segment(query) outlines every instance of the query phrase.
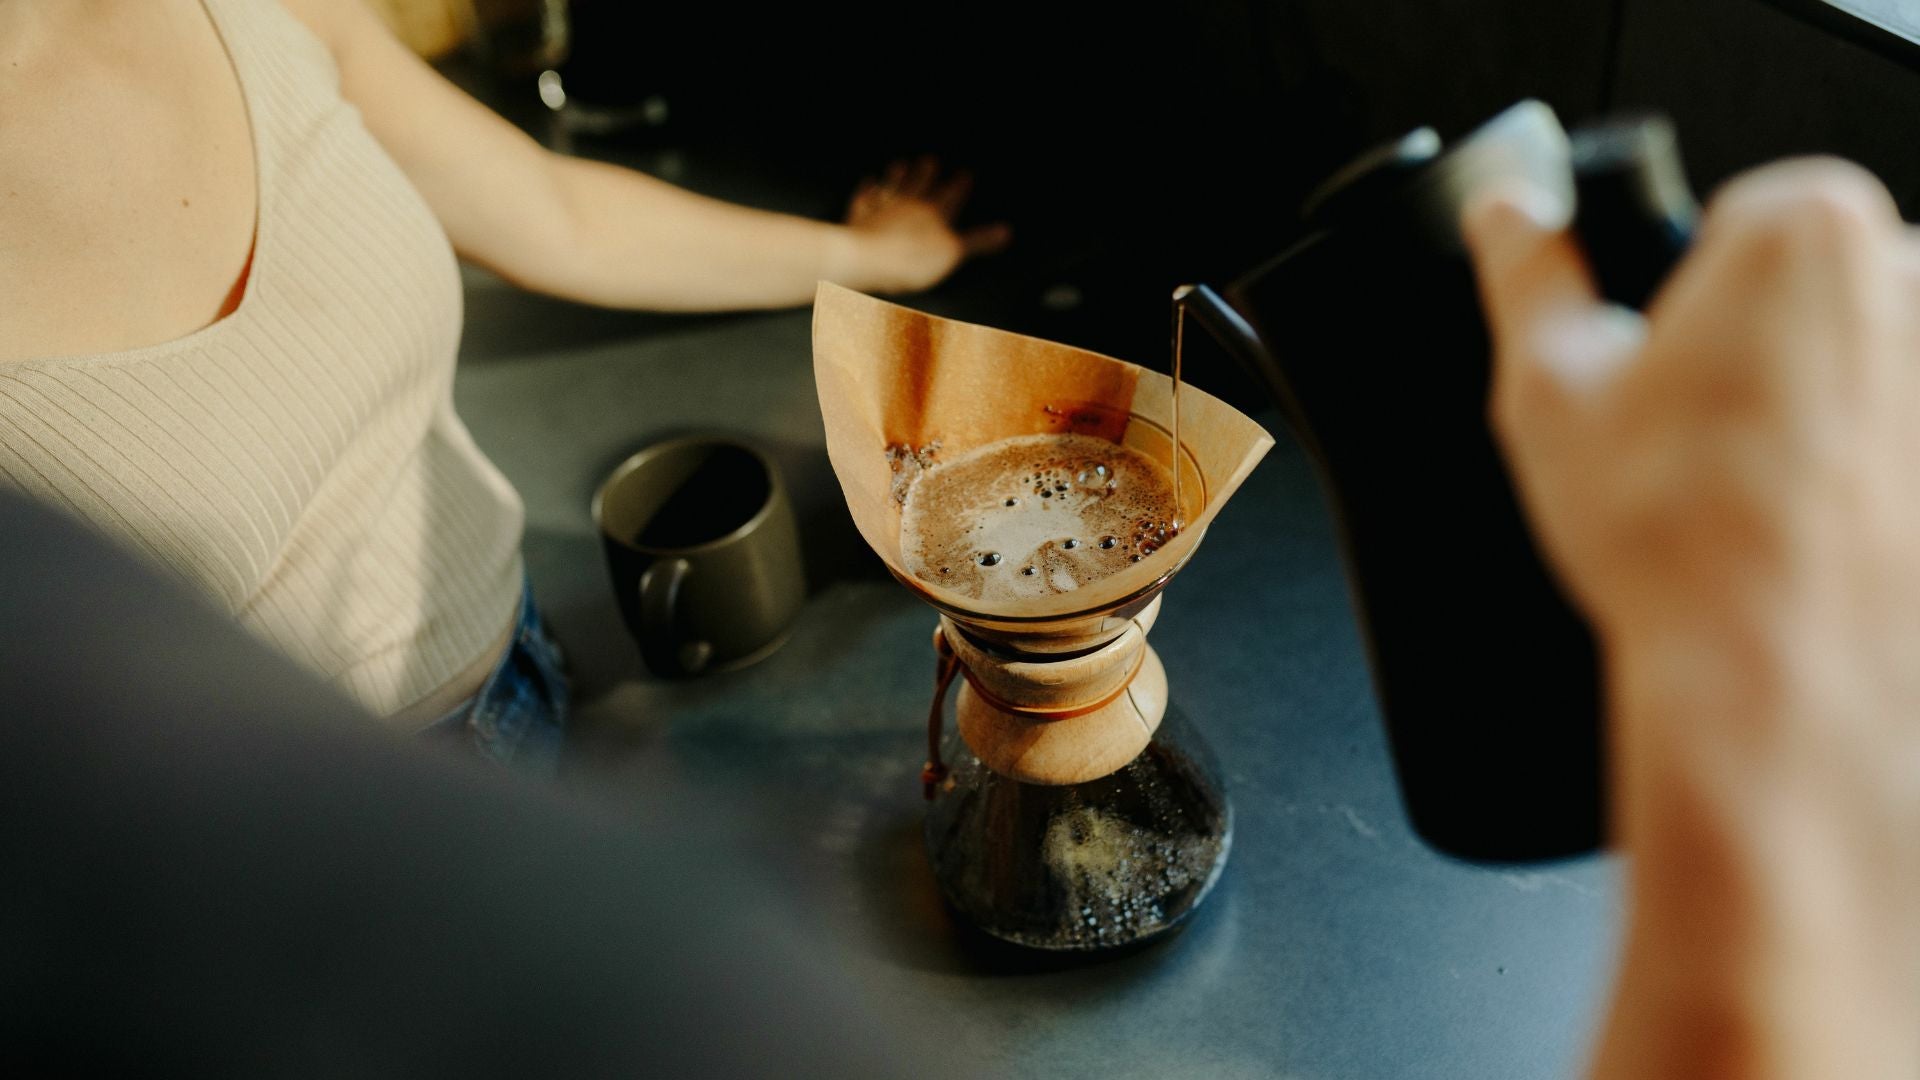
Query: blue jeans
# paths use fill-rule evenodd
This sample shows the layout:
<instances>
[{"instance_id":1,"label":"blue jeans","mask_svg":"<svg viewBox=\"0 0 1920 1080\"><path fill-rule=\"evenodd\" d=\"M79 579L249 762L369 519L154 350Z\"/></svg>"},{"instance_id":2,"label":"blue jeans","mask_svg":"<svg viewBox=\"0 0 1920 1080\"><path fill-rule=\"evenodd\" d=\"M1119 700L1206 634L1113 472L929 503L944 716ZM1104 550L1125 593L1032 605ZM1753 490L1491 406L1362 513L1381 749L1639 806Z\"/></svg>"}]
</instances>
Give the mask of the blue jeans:
<instances>
[{"instance_id":1,"label":"blue jeans","mask_svg":"<svg viewBox=\"0 0 1920 1080\"><path fill-rule=\"evenodd\" d=\"M563 652L549 634L535 604L529 584L525 585L508 648L475 695L423 729L426 737L458 739L486 759L524 773L549 776L555 772L563 745L570 693Z\"/></svg>"}]
</instances>

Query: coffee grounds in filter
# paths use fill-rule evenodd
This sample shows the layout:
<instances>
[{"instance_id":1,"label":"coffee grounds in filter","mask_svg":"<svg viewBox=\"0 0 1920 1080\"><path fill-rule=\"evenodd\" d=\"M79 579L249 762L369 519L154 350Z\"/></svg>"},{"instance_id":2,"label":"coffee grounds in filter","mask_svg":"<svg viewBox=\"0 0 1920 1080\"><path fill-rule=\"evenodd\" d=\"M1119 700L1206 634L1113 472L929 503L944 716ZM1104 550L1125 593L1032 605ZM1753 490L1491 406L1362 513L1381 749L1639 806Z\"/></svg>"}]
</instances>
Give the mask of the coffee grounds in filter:
<instances>
[{"instance_id":1,"label":"coffee grounds in filter","mask_svg":"<svg viewBox=\"0 0 1920 1080\"><path fill-rule=\"evenodd\" d=\"M1138 451L1093 436L1045 434L1019 437L988 444L918 472L906 493L901 522L901 550L906 567L916 576L973 599L989 603L1020 602L1072 591L1126 569L1154 552L1176 533L1172 479L1164 466Z\"/></svg>"}]
</instances>

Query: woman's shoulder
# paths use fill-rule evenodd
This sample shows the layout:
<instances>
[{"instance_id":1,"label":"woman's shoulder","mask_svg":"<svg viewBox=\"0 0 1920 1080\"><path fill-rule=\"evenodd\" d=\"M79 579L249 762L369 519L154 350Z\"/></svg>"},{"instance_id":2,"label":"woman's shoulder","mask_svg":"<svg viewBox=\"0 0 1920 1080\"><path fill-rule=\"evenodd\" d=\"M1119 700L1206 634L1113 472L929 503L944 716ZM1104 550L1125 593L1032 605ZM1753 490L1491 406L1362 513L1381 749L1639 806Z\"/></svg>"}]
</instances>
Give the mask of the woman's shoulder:
<instances>
[{"instance_id":1,"label":"woman's shoulder","mask_svg":"<svg viewBox=\"0 0 1920 1080\"><path fill-rule=\"evenodd\" d=\"M364 0L258 0L279 8L306 32L339 65L368 32L385 33L385 25Z\"/></svg>"},{"instance_id":2,"label":"woman's shoulder","mask_svg":"<svg viewBox=\"0 0 1920 1080\"><path fill-rule=\"evenodd\" d=\"M0 85L0 234L0 295L0 361L112 351L179 337L214 318L252 244L255 186L248 116L232 70L198 0L103 7L72 5L12 41Z\"/></svg>"}]
</instances>

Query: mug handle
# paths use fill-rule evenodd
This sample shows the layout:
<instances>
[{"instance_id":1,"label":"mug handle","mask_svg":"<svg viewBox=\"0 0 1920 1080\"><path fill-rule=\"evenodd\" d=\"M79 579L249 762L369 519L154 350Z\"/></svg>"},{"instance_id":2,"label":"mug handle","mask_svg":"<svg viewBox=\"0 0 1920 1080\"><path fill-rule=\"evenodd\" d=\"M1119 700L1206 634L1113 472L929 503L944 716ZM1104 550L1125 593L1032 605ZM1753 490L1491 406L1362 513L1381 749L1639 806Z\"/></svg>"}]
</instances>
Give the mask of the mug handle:
<instances>
[{"instance_id":1,"label":"mug handle","mask_svg":"<svg viewBox=\"0 0 1920 1080\"><path fill-rule=\"evenodd\" d=\"M705 642L689 642L684 645L679 641L678 614L681 589L691 568L687 559L674 557L659 560L642 573L638 583L640 624L639 642L643 657L649 667L662 675L690 675L699 673L706 665L712 650Z\"/></svg>"}]
</instances>

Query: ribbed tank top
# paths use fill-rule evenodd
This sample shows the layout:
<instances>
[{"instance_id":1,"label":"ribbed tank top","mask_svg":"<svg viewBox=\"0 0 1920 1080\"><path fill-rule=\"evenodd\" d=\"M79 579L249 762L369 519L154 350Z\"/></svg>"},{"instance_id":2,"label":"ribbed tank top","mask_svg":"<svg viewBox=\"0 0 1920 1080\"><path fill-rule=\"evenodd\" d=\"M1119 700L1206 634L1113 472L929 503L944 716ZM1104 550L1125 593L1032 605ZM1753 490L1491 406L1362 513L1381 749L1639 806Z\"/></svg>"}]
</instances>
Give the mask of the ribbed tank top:
<instances>
[{"instance_id":1,"label":"ribbed tank top","mask_svg":"<svg viewBox=\"0 0 1920 1080\"><path fill-rule=\"evenodd\" d=\"M520 594L522 507L514 490L480 452L453 410L451 388L462 315L462 291L451 246L430 210L340 95L338 73L326 48L273 0L203 0L236 72L252 131L259 213L250 274L237 309L206 328L171 342L119 352L0 363L0 481L68 510L190 582L249 629L384 716L419 701L480 661L508 626Z\"/></svg>"}]
</instances>

